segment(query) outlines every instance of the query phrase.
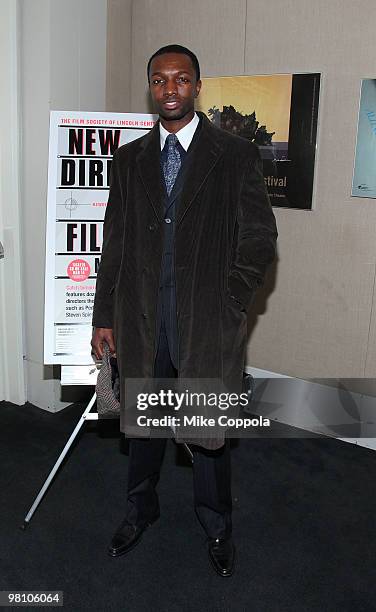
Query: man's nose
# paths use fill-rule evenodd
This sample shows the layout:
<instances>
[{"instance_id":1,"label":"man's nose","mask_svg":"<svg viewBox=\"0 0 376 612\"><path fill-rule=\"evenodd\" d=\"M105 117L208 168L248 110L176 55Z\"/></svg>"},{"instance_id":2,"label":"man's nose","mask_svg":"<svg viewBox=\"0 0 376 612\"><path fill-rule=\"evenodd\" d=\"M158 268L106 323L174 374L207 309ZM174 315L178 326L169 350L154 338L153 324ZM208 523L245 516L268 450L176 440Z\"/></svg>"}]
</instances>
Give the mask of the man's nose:
<instances>
[{"instance_id":1,"label":"man's nose","mask_svg":"<svg viewBox=\"0 0 376 612\"><path fill-rule=\"evenodd\" d=\"M173 80L169 81L166 81L165 90L165 95L169 95L168 96L175 94L177 91L177 85L175 81Z\"/></svg>"}]
</instances>

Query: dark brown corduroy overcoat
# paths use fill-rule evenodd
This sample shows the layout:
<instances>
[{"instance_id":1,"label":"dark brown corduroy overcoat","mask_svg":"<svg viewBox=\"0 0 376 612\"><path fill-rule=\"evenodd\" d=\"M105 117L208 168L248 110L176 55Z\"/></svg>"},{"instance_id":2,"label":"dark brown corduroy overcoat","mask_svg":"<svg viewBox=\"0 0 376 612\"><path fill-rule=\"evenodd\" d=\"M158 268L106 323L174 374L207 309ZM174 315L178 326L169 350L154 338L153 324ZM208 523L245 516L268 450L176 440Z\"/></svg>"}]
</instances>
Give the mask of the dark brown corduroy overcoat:
<instances>
[{"instance_id":1,"label":"dark brown corduroy overcoat","mask_svg":"<svg viewBox=\"0 0 376 612\"><path fill-rule=\"evenodd\" d=\"M175 220L175 268L179 354L179 378L221 378L231 390L241 391L247 336L247 313L256 289L262 284L266 269L275 257L277 232L274 216L265 188L260 155L256 146L245 139L234 136L214 126L202 113L198 113L202 122L192 161L186 175ZM122 390L125 378L152 378L156 348L156 314L164 236L164 191L160 166L160 139L158 122L146 136L120 147L115 153L112 164L110 193L105 218L102 256L98 273L92 326L113 328ZM121 429L125 434L124 420L121 419Z\"/></svg>"}]
</instances>

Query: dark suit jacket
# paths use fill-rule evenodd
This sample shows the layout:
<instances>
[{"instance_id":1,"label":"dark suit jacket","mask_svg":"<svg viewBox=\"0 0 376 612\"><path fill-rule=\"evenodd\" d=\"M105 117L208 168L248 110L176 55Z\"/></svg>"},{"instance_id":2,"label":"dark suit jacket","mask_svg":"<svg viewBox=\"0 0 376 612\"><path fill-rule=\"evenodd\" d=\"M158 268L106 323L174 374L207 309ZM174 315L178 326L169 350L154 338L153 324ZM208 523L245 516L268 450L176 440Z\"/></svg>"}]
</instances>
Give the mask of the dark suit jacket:
<instances>
[{"instance_id":1,"label":"dark suit jacket","mask_svg":"<svg viewBox=\"0 0 376 612\"><path fill-rule=\"evenodd\" d=\"M232 391L241 392L247 337L247 311L250 307L256 290L262 284L267 266L274 260L277 234L274 215L266 192L259 151L254 144L215 127L203 114L199 113L202 122L193 163L189 165L182 188L175 223L174 260L178 341L178 369L180 378L219 378ZM165 196L161 178L159 125L157 124L147 135L118 149L113 157L110 194L105 216L102 258L98 273L93 318L93 326L114 328L122 389L127 377L152 377L156 347L156 322L164 239ZM121 417L121 430L126 433L125 420ZM121 403L123 416L126 407L123 394Z\"/></svg>"}]
</instances>

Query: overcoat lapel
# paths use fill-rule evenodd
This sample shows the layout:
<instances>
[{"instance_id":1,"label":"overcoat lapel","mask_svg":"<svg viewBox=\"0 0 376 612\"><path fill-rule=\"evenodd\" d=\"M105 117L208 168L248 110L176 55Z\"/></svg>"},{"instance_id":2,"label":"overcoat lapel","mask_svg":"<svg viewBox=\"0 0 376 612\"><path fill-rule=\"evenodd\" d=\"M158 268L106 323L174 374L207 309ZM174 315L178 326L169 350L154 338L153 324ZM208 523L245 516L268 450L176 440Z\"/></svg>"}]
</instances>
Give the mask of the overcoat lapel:
<instances>
[{"instance_id":1,"label":"overcoat lapel","mask_svg":"<svg viewBox=\"0 0 376 612\"><path fill-rule=\"evenodd\" d=\"M137 156L136 162L140 176L146 190L151 205L157 217L162 221L165 211L165 200L166 194L162 178L160 164L160 143L159 122L157 122L149 133L142 139L141 149Z\"/></svg>"},{"instance_id":2,"label":"overcoat lapel","mask_svg":"<svg viewBox=\"0 0 376 612\"><path fill-rule=\"evenodd\" d=\"M221 141L218 138L218 130L214 127L203 113L197 112L202 121L202 126L195 145L194 151L192 153L194 157L189 164L184 179L184 183L176 221L177 225L180 223L213 169L223 153L224 148ZM215 129L215 134L212 133Z\"/></svg>"}]
</instances>

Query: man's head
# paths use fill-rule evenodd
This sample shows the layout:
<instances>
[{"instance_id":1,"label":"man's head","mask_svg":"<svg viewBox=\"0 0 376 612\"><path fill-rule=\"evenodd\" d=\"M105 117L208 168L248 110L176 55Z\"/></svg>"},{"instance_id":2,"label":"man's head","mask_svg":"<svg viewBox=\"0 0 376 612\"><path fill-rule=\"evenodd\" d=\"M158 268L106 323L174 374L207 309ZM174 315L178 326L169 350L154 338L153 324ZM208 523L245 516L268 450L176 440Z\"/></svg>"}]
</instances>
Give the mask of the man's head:
<instances>
[{"instance_id":1,"label":"man's head","mask_svg":"<svg viewBox=\"0 0 376 612\"><path fill-rule=\"evenodd\" d=\"M172 44L163 47L157 50L150 58L148 62L147 69L147 75L149 86L150 84L150 69L152 60L156 57L167 53L171 53L187 55L191 59L192 65L195 71L196 75L196 81L200 81L200 68L198 60L196 55L192 51L185 47L177 44Z\"/></svg>"},{"instance_id":2,"label":"man's head","mask_svg":"<svg viewBox=\"0 0 376 612\"><path fill-rule=\"evenodd\" d=\"M175 132L182 128L193 118L194 110L194 100L198 95L201 88L200 69L196 55L188 49L179 45L168 45L155 52L149 60L147 71L151 96L162 123L170 132Z\"/></svg>"}]
</instances>

